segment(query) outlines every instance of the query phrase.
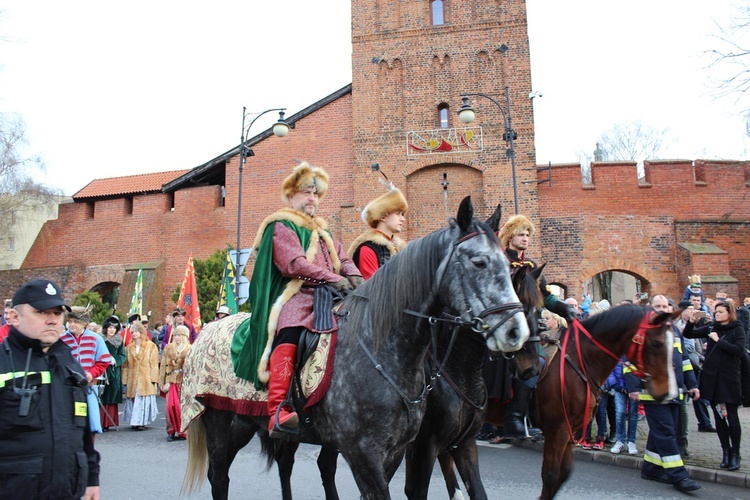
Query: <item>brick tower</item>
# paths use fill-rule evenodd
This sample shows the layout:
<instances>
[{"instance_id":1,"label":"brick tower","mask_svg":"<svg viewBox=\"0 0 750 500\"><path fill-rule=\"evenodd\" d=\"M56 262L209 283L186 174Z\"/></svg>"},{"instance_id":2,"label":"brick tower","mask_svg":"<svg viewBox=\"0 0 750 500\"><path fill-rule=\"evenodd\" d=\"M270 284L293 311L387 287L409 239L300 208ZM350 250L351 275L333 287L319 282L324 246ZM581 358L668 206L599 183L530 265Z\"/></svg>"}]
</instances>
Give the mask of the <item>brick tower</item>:
<instances>
[{"instance_id":1,"label":"brick tower","mask_svg":"<svg viewBox=\"0 0 750 500\"><path fill-rule=\"evenodd\" d=\"M471 193L477 215L486 218L498 203L502 203L505 218L514 212L512 164L507 152L509 144L503 137L506 123L501 112L507 112L505 88L509 88L512 124L518 138L514 141L519 210L538 222L538 212L532 106L529 96L531 89L530 61L525 0L352 0L353 125L355 206L358 210L382 190L377 183L378 174L373 172L375 163L406 193L410 204L408 223L414 229L407 234L410 240L443 226L447 216L454 215L461 199ZM458 118L462 93L481 93L489 95L502 105L502 111L490 99L472 96L469 102L476 112L474 123L465 126Z\"/></svg>"}]
</instances>

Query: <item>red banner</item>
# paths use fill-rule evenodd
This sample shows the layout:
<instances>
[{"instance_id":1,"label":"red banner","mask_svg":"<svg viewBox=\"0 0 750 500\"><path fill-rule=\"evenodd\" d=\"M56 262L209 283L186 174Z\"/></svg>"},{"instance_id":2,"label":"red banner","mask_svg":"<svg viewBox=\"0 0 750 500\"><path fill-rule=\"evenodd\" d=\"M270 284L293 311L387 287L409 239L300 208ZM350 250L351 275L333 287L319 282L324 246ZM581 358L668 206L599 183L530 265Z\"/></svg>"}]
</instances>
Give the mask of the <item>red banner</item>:
<instances>
[{"instance_id":1,"label":"red banner","mask_svg":"<svg viewBox=\"0 0 750 500\"><path fill-rule=\"evenodd\" d=\"M192 253L191 252L188 262L177 305L185 311L185 323L192 325L195 329L196 333L199 333L202 325L198 297Z\"/></svg>"}]
</instances>

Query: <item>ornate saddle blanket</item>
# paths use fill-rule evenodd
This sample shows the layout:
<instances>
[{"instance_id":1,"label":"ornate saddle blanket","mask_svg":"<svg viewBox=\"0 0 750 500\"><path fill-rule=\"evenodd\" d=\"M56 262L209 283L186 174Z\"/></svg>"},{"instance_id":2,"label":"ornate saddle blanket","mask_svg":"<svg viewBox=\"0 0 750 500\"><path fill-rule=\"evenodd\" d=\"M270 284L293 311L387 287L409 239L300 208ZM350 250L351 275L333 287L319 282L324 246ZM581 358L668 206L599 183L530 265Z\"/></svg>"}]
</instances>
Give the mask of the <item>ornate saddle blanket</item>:
<instances>
[{"instance_id":1,"label":"ornate saddle blanket","mask_svg":"<svg viewBox=\"0 0 750 500\"><path fill-rule=\"evenodd\" d=\"M234 332L250 318L250 313L240 313L220 320L212 322L205 326L185 360L183 371L183 382L181 394L182 426L181 432L185 432L192 421L203 413L207 406L217 409L229 411L242 415L267 416L267 390L256 390L251 382L237 377L234 372L230 349ZM304 364L300 377L303 395L308 399L305 410L321 400L328 388L331 378L336 340L336 332L321 335L316 349Z\"/></svg>"}]
</instances>

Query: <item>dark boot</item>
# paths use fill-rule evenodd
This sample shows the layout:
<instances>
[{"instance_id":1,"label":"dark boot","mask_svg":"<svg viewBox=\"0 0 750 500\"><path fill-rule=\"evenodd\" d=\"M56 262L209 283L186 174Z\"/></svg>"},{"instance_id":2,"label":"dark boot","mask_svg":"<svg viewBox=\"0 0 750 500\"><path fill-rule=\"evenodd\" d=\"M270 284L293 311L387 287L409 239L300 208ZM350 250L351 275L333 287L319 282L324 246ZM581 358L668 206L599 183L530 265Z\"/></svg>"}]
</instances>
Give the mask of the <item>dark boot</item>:
<instances>
[{"instance_id":1,"label":"dark boot","mask_svg":"<svg viewBox=\"0 0 750 500\"><path fill-rule=\"evenodd\" d=\"M741 459L738 446L737 448L732 448L729 457L729 461L727 467L727 471L733 471L739 469L739 466Z\"/></svg>"},{"instance_id":2,"label":"dark boot","mask_svg":"<svg viewBox=\"0 0 750 500\"><path fill-rule=\"evenodd\" d=\"M270 437L279 437L283 432L296 430L299 424L299 419L297 413L287 406L281 405L287 396L294 369L297 348L296 344L279 344L273 351L270 357L269 364L270 375L268 385L268 398L269 424L268 428ZM278 411L278 425L275 425Z\"/></svg>"},{"instance_id":3,"label":"dark boot","mask_svg":"<svg viewBox=\"0 0 750 500\"><path fill-rule=\"evenodd\" d=\"M515 438L526 438L526 430L524 422L528 405L531 395L531 389L527 386L515 379L512 380L513 398L506 408L503 429L503 433L504 437ZM529 436L534 437L541 434L540 429L528 428Z\"/></svg>"},{"instance_id":4,"label":"dark boot","mask_svg":"<svg viewBox=\"0 0 750 500\"><path fill-rule=\"evenodd\" d=\"M722 462L720 464L720 468L725 469L728 467L730 460L730 449L728 448L722 448L723 454L722 458Z\"/></svg>"}]
</instances>

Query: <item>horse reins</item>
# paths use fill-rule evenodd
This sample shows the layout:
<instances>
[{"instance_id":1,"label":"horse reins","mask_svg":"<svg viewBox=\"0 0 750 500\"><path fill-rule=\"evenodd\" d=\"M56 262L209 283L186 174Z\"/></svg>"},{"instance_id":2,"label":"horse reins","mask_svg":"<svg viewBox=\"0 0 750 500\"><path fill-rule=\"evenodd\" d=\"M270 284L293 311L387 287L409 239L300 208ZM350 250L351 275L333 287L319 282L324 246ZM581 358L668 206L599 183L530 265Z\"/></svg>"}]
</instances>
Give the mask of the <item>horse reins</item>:
<instances>
[{"instance_id":1,"label":"horse reins","mask_svg":"<svg viewBox=\"0 0 750 500\"><path fill-rule=\"evenodd\" d=\"M564 390L565 384L565 361L567 360L586 384L587 388L584 412L584 425L588 424L591 398L593 391L581 350L581 332L601 351L619 363L621 359L596 340L583 326L580 321L574 318L571 325L572 333L575 337L576 351L579 369L572 361L567 352L567 346L571 335L565 335L560 349L564 357L560 362L560 388L562 407L570 437L574 444L580 444L585 438L583 431L580 439L576 441L565 404ZM655 312L649 310L642 320L628 350L624 364L629 367L634 375L640 378L650 379L650 375L642 370L645 338L647 330L661 327L661 325L655 325L648 323ZM630 361L635 357L635 365Z\"/></svg>"}]
</instances>

